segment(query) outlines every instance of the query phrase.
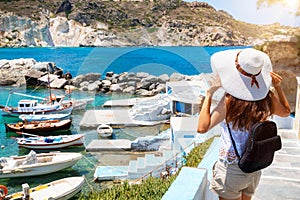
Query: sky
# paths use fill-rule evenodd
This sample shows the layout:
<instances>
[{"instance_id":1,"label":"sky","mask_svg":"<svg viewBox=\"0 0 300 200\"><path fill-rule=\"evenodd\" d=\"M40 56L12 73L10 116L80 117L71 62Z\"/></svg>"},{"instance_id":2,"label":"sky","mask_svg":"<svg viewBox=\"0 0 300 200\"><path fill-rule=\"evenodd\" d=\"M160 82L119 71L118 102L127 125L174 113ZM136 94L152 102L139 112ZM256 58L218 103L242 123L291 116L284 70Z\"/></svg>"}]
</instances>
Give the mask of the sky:
<instances>
[{"instance_id":1,"label":"sky","mask_svg":"<svg viewBox=\"0 0 300 200\"><path fill-rule=\"evenodd\" d=\"M211 5L218 10L223 10L230 14L237 20L255 24L261 24L265 25L268 24L272 24L278 22L283 25L291 26L296 27L300 27L300 17L295 17L294 12L297 5L298 0L286 0L289 6L285 7L281 4L274 5L269 7L265 5L258 9L256 5L257 0L246 0L248 1L242 0L196 0L199 2L206 2ZM197 1L195 0L184 0L190 2Z\"/></svg>"}]
</instances>

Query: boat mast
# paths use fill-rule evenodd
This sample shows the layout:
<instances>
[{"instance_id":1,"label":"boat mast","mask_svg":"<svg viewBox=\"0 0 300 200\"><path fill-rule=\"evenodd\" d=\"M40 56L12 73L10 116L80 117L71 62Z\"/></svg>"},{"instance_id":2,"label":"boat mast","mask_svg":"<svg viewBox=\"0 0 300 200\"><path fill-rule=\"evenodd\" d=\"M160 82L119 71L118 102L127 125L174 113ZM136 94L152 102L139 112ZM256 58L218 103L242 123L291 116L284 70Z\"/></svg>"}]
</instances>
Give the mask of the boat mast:
<instances>
[{"instance_id":1,"label":"boat mast","mask_svg":"<svg viewBox=\"0 0 300 200\"><path fill-rule=\"evenodd\" d=\"M9 95L7 100L6 103L5 107L7 107L10 100L10 99L12 92L9 92Z\"/></svg>"},{"instance_id":2,"label":"boat mast","mask_svg":"<svg viewBox=\"0 0 300 200\"><path fill-rule=\"evenodd\" d=\"M49 98L51 102L52 105L53 103L51 99L51 94L52 96L51 92L50 81L49 69L49 66L47 65L48 79L48 84L47 82L48 86L49 94Z\"/></svg>"}]
</instances>

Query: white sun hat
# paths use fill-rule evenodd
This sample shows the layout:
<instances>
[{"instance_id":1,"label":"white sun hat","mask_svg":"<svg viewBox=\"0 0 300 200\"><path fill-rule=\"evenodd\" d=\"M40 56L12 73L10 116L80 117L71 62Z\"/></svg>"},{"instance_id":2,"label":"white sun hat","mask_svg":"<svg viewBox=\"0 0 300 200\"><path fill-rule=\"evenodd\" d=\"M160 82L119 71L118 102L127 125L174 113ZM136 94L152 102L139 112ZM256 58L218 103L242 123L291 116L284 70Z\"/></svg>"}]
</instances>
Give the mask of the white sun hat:
<instances>
[{"instance_id":1,"label":"white sun hat","mask_svg":"<svg viewBox=\"0 0 300 200\"><path fill-rule=\"evenodd\" d=\"M219 76L221 81L221 85L226 92L237 98L242 100L253 101L264 99L267 95L269 91L272 81L270 74L272 70L272 65L269 56L261 51L250 48L244 49L238 49L221 51L216 53L211 56L211 64L213 72Z\"/></svg>"}]
</instances>

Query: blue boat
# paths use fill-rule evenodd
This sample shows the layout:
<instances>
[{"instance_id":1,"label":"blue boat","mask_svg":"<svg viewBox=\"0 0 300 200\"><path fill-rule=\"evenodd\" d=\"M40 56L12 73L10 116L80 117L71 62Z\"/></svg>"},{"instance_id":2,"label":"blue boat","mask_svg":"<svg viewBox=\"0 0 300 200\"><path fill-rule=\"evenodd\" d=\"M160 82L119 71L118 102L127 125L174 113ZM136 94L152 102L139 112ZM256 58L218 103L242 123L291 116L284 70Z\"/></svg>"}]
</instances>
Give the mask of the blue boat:
<instances>
[{"instance_id":1,"label":"blue boat","mask_svg":"<svg viewBox=\"0 0 300 200\"><path fill-rule=\"evenodd\" d=\"M21 115L19 117L21 120L30 122L33 121L43 121L54 120L58 120L65 119L70 117L71 111L70 113L62 114L43 114Z\"/></svg>"}]
</instances>

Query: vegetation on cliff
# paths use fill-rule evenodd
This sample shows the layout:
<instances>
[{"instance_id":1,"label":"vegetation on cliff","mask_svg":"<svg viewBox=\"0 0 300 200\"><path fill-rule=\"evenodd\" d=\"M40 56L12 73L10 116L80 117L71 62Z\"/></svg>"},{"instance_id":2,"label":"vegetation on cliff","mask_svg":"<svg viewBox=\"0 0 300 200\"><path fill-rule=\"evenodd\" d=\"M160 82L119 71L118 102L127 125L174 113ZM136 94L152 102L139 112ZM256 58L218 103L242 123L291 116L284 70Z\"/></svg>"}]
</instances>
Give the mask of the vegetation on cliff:
<instances>
[{"instance_id":1,"label":"vegetation on cliff","mask_svg":"<svg viewBox=\"0 0 300 200\"><path fill-rule=\"evenodd\" d=\"M83 27L91 27L94 33L89 33L85 38L89 42L81 42L82 46L94 45L98 46L94 38L98 37L100 41L110 40L111 43L99 44L106 46L110 44L133 45L143 46L148 45L168 46L173 45L201 45L205 46L228 45L251 45L259 40L269 40L275 35L292 36L299 32L299 28L286 27L279 24L274 24L266 26L251 24L235 20L231 15L226 12L221 10L217 10L207 3L201 2L194 2L190 3L180 0L144 0L136 1L126 0L115 1L95 0L91 1L79 0L54 0L50 1L40 0L0 0L0 11L4 11L7 13L12 13L17 16L27 17L34 21L40 22L44 19L52 19L60 16L78 22ZM55 22L45 21L46 26L40 30L31 30L26 32L34 33L40 31L44 31L51 26ZM62 37L64 33L70 31L70 27L64 29L62 33L50 33L59 35ZM1 32L6 31L7 27L0 25ZM59 24L60 28L69 25L65 23ZM4 37L11 38L7 42L14 40L12 36L9 35ZM44 40L46 34L38 38L38 40ZM104 24L107 29L99 25L99 23ZM50 41L46 41L47 45L52 45ZM54 46L61 45L54 41ZM36 46L33 42L30 45ZM113 42L113 39L119 40ZM12 24L15 22L5 23Z\"/></svg>"}]
</instances>

